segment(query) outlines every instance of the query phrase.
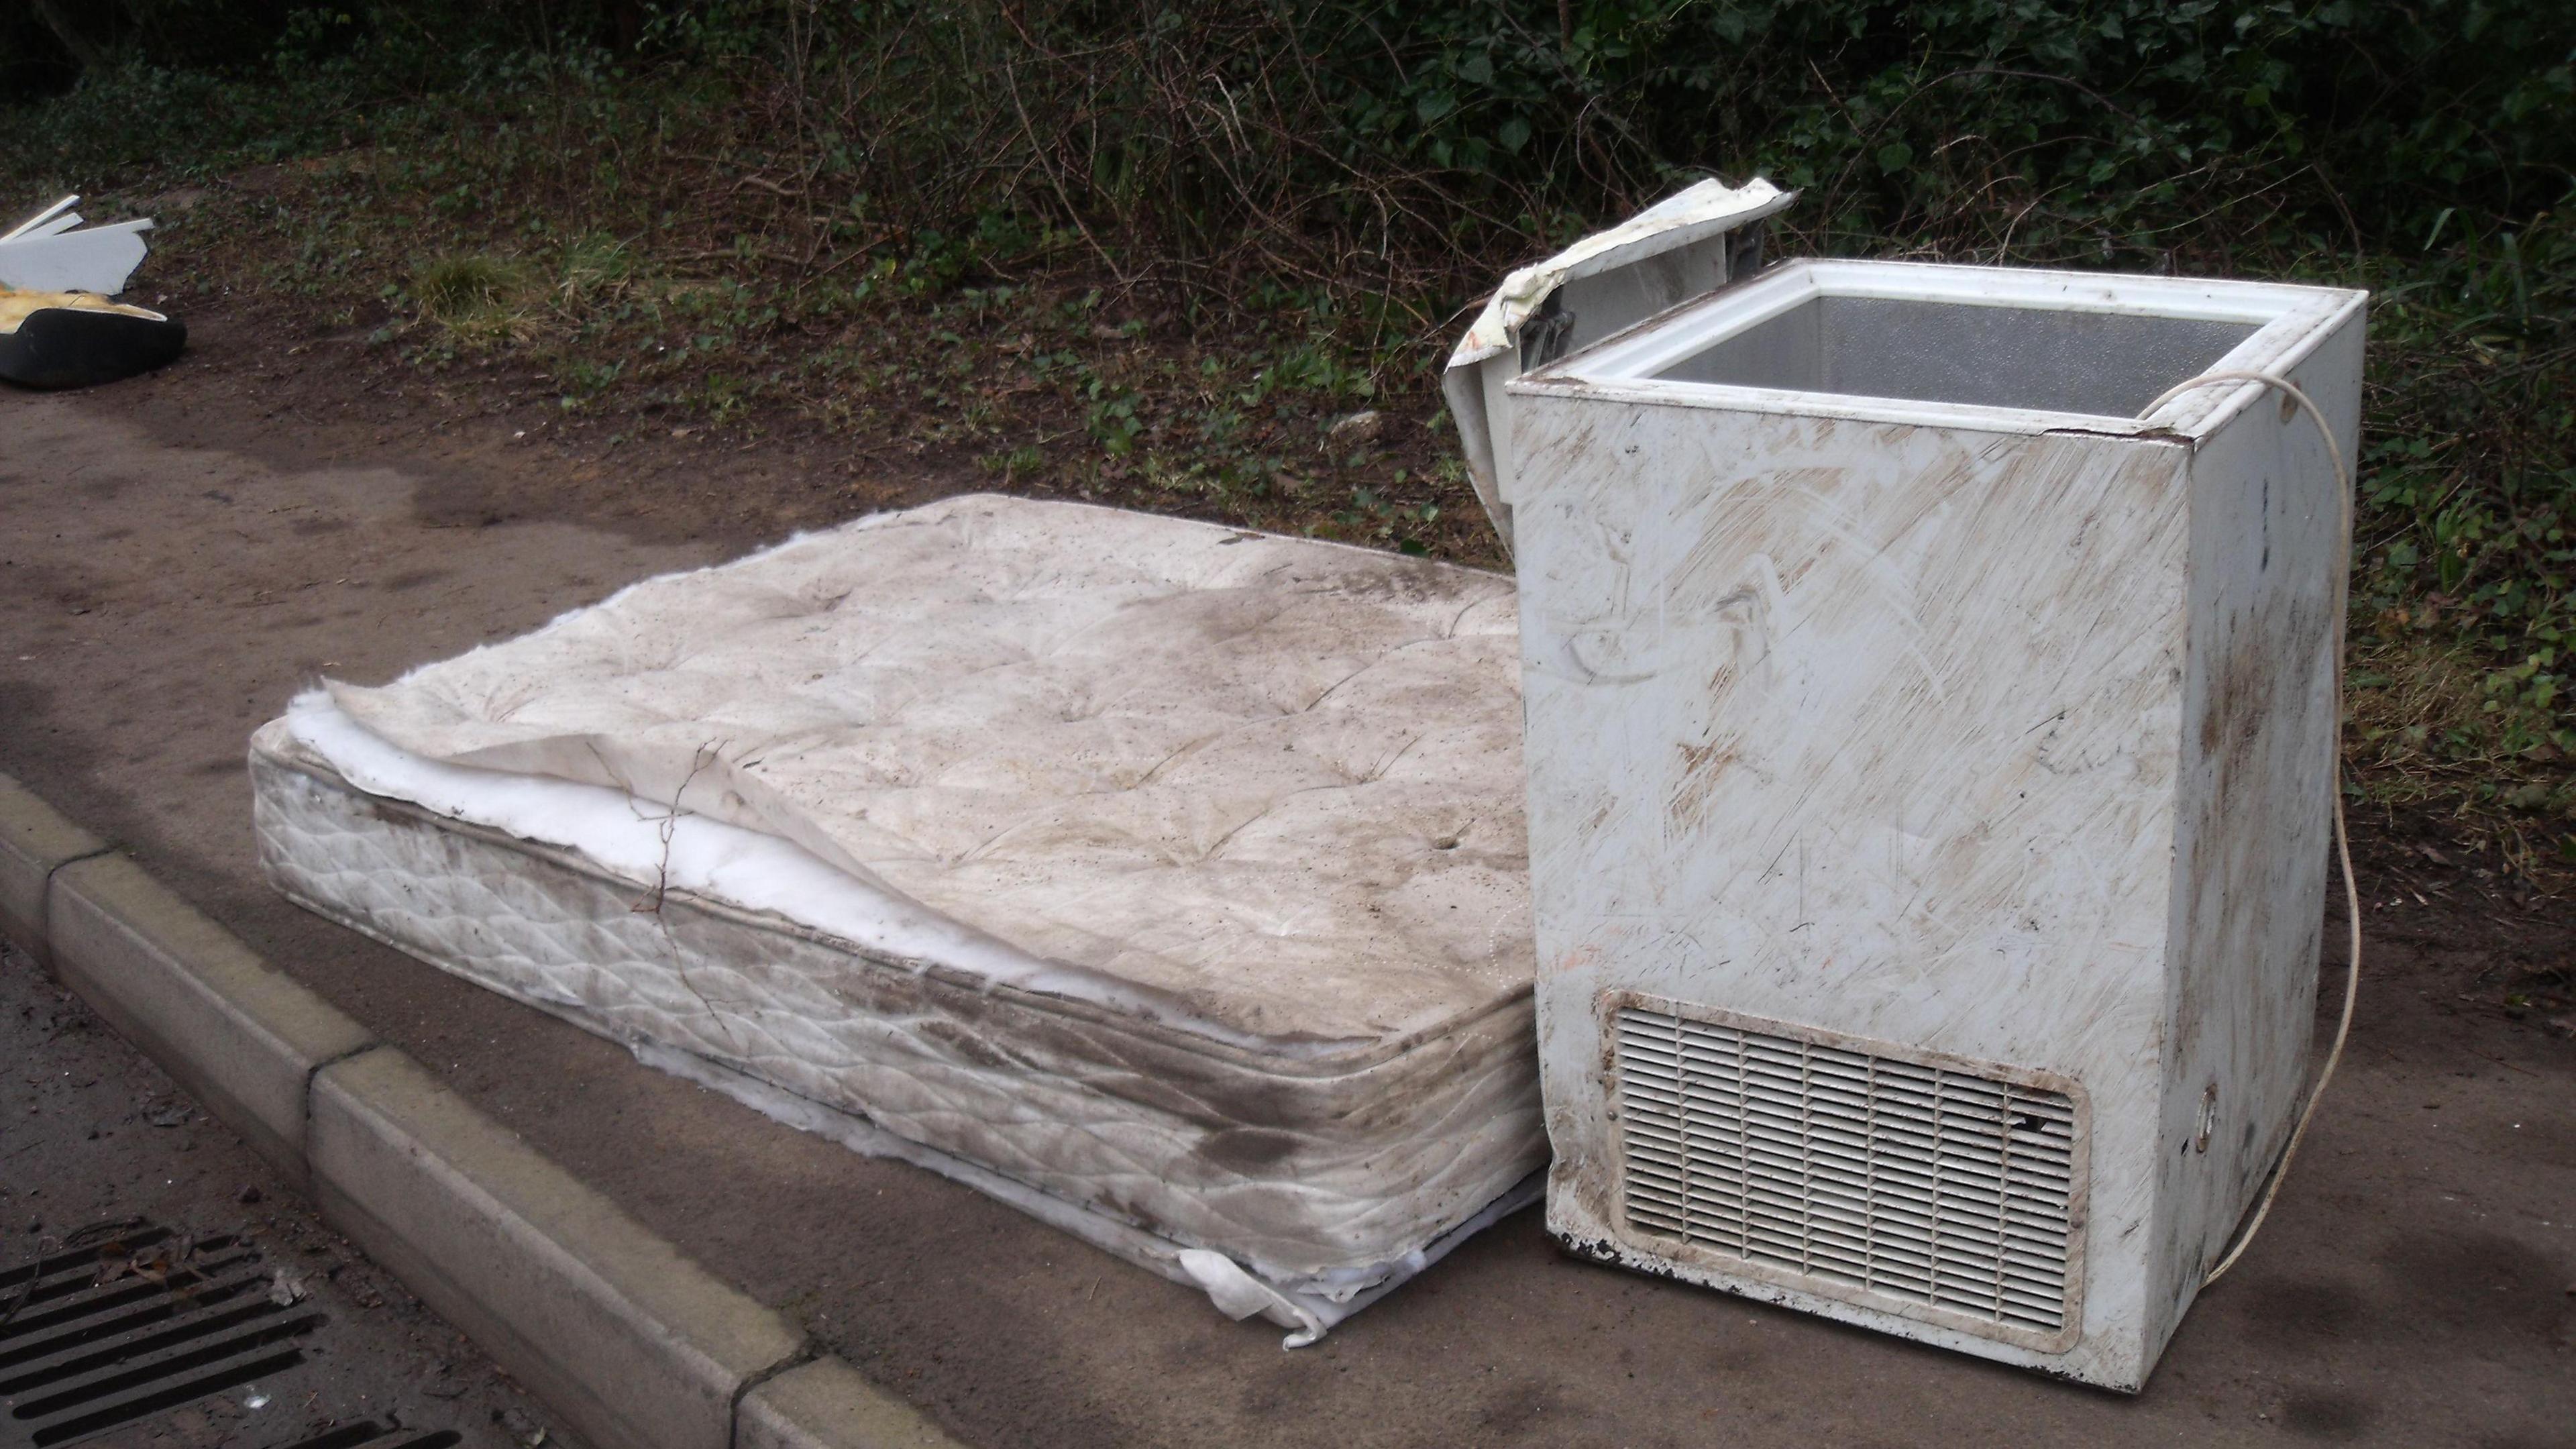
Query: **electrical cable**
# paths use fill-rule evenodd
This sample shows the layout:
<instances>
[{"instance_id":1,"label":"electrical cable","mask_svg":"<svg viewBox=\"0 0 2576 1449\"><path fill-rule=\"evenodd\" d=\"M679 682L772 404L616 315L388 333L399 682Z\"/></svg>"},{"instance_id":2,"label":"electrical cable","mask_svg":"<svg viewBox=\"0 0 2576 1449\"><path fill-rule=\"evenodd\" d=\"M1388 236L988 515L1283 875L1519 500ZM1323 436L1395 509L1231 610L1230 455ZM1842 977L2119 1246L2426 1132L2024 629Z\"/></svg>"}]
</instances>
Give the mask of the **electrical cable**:
<instances>
[{"instance_id":1,"label":"electrical cable","mask_svg":"<svg viewBox=\"0 0 2576 1449\"><path fill-rule=\"evenodd\" d=\"M2342 734L2347 604L2340 588L2332 618L2333 691L2332 762L2332 817L2337 855L2345 886L2350 934L2344 1000L2331 1048L2277 1161L2270 1171L2254 1211L2219 1262L2203 1278L2201 1288L2214 1284L2237 1263L2265 1221L2316 1109L2343 1055L2356 1006L2362 958L2362 918L2350 848L2342 788ZM2148 417L2184 392L2221 383L2253 383L2279 390L2316 424L2333 464L2338 488L2339 518L2337 560L2347 569L2355 528L2355 477L2329 422L2312 399L2290 380L2272 373L2247 370L2223 370L2202 374L2163 392L2140 413Z\"/></svg>"}]
</instances>

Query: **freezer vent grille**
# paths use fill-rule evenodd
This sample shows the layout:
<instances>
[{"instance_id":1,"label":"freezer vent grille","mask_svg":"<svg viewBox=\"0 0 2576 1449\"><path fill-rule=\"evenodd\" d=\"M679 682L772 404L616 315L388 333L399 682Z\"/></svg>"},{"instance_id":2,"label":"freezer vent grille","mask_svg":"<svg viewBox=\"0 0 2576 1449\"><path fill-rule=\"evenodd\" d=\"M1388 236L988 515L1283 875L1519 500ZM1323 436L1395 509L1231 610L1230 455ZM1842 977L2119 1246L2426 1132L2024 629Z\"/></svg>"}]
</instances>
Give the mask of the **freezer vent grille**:
<instances>
[{"instance_id":1,"label":"freezer vent grille","mask_svg":"<svg viewBox=\"0 0 2576 1449\"><path fill-rule=\"evenodd\" d=\"M1834 1297L1890 1297L2012 1330L2052 1332L2065 1326L2076 1118L2070 1098L2057 1092L1632 1006L1616 1013L1616 1081L1622 1131L1625 1215L1630 1228L1798 1275Z\"/></svg>"}]
</instances>

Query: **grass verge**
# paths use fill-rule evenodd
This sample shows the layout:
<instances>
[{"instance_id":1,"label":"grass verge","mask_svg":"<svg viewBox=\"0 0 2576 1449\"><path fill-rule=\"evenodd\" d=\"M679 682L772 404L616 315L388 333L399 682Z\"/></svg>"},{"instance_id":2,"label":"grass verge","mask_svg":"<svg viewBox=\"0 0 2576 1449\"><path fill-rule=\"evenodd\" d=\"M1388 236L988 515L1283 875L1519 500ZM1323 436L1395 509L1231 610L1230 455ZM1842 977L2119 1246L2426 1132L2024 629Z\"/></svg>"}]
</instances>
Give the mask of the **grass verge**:
<instances>
[{"instance_id":1,"label":"grass verge","mask_svg":"<svg viewBox=\"0 0 2576 1449\"><path fill-rule=\"evenodd\" d=\"M359 45L290 34L270 71L214 75L132 61L44 104L0 109L0 180L16 191L88 190L99 214L157 210L165 221L148 284L178 305L228 294L310 334L363 336L377 367L475 388L504 371L542 385L559 433L608 456L647 438L820 439L849 459L1492 565L1502 560L1467 486L1436 392L1438 363L1476 293L1508 267L1677 183L1707 157L1807 187L1774 250L2279 276L2375 291L2355 569L2350 754L2356 800L2502 845L2512 869L2553 874L2576 861L2576 730L2565 703L2576 460L2576 240L2554 151L2576 87L2534 30L2530 63L2480 69L2502 32L2371 32L2335 7L2283 7L2230 29L2207 7L2118 6L2116 19L1995 20L1979 8L1865 7L1748 30L1723 83L1675 69L1698 39L1592 4L1494 21L1432 6L1389 33L1388 71L1274 17L1331 18L1332 9L1211 10L1204 34L1154 23L1074 45L1057 8L968 5L935 37L896 5L863 37L806 28L787 10L668 12L625 58L554 31L463 51ZM2336 85L2361 99L2340 132L2282 99ZM1643 119L1704 92L1698 134ZM2366 39L2377 91L2343 75Z\"/></svg>"}]
</instances>

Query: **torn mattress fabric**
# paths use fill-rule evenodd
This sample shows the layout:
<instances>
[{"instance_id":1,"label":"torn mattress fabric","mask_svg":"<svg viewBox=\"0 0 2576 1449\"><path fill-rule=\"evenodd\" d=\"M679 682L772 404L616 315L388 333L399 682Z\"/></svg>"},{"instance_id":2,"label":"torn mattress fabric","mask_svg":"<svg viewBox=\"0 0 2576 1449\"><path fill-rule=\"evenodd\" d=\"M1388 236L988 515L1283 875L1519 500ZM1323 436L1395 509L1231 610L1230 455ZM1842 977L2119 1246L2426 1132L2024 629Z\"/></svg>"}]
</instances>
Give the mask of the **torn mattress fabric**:
<instances>
[{"instance_id":1,"label":"torn mattress fabric","mask_svg":"<svg viewBox=\"0 0 2576 1449\"><path fill-rule=\"evenodd\" d=\"M1364 550L1078 505L971 496L807 536L729 566L650 580L524 637L425 667L381 689L329 684L254 736L252 762L263 865L290 898L452 972L560 1015L792 1123L941 1171L1310 1340L1533 1192L1545 1156L1534 1061L1515 600L1505 578Z\"/></svg>"}]
</instances>

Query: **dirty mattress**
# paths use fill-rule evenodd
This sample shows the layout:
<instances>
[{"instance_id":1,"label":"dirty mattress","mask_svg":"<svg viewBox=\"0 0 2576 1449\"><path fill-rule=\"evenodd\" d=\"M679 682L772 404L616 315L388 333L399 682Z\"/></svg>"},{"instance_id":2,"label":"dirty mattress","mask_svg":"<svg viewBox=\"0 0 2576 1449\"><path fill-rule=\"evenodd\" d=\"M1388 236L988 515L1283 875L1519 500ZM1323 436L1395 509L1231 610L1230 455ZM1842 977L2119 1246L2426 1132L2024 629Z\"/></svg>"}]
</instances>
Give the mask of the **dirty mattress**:
<instances>
[{"instance_id":1,"label":"dirty mattress","mask_svg":"<svg viewBox=\"0 0 2576 1449\"><path fill-rule=\"evenodd\" d=\"M557 1014L792 1123L947 1173L1309 1341L1533 1193L1545 1152L1534 1060L1515 598L1506 578L1371 551L1073 504L974 496L866 519L717 568L649 580L523 637L422 668L381 689L326 683L258 732L251 747L260 853L272 883L297 902L468 979Z\"/></svg>"}]
</instances>

